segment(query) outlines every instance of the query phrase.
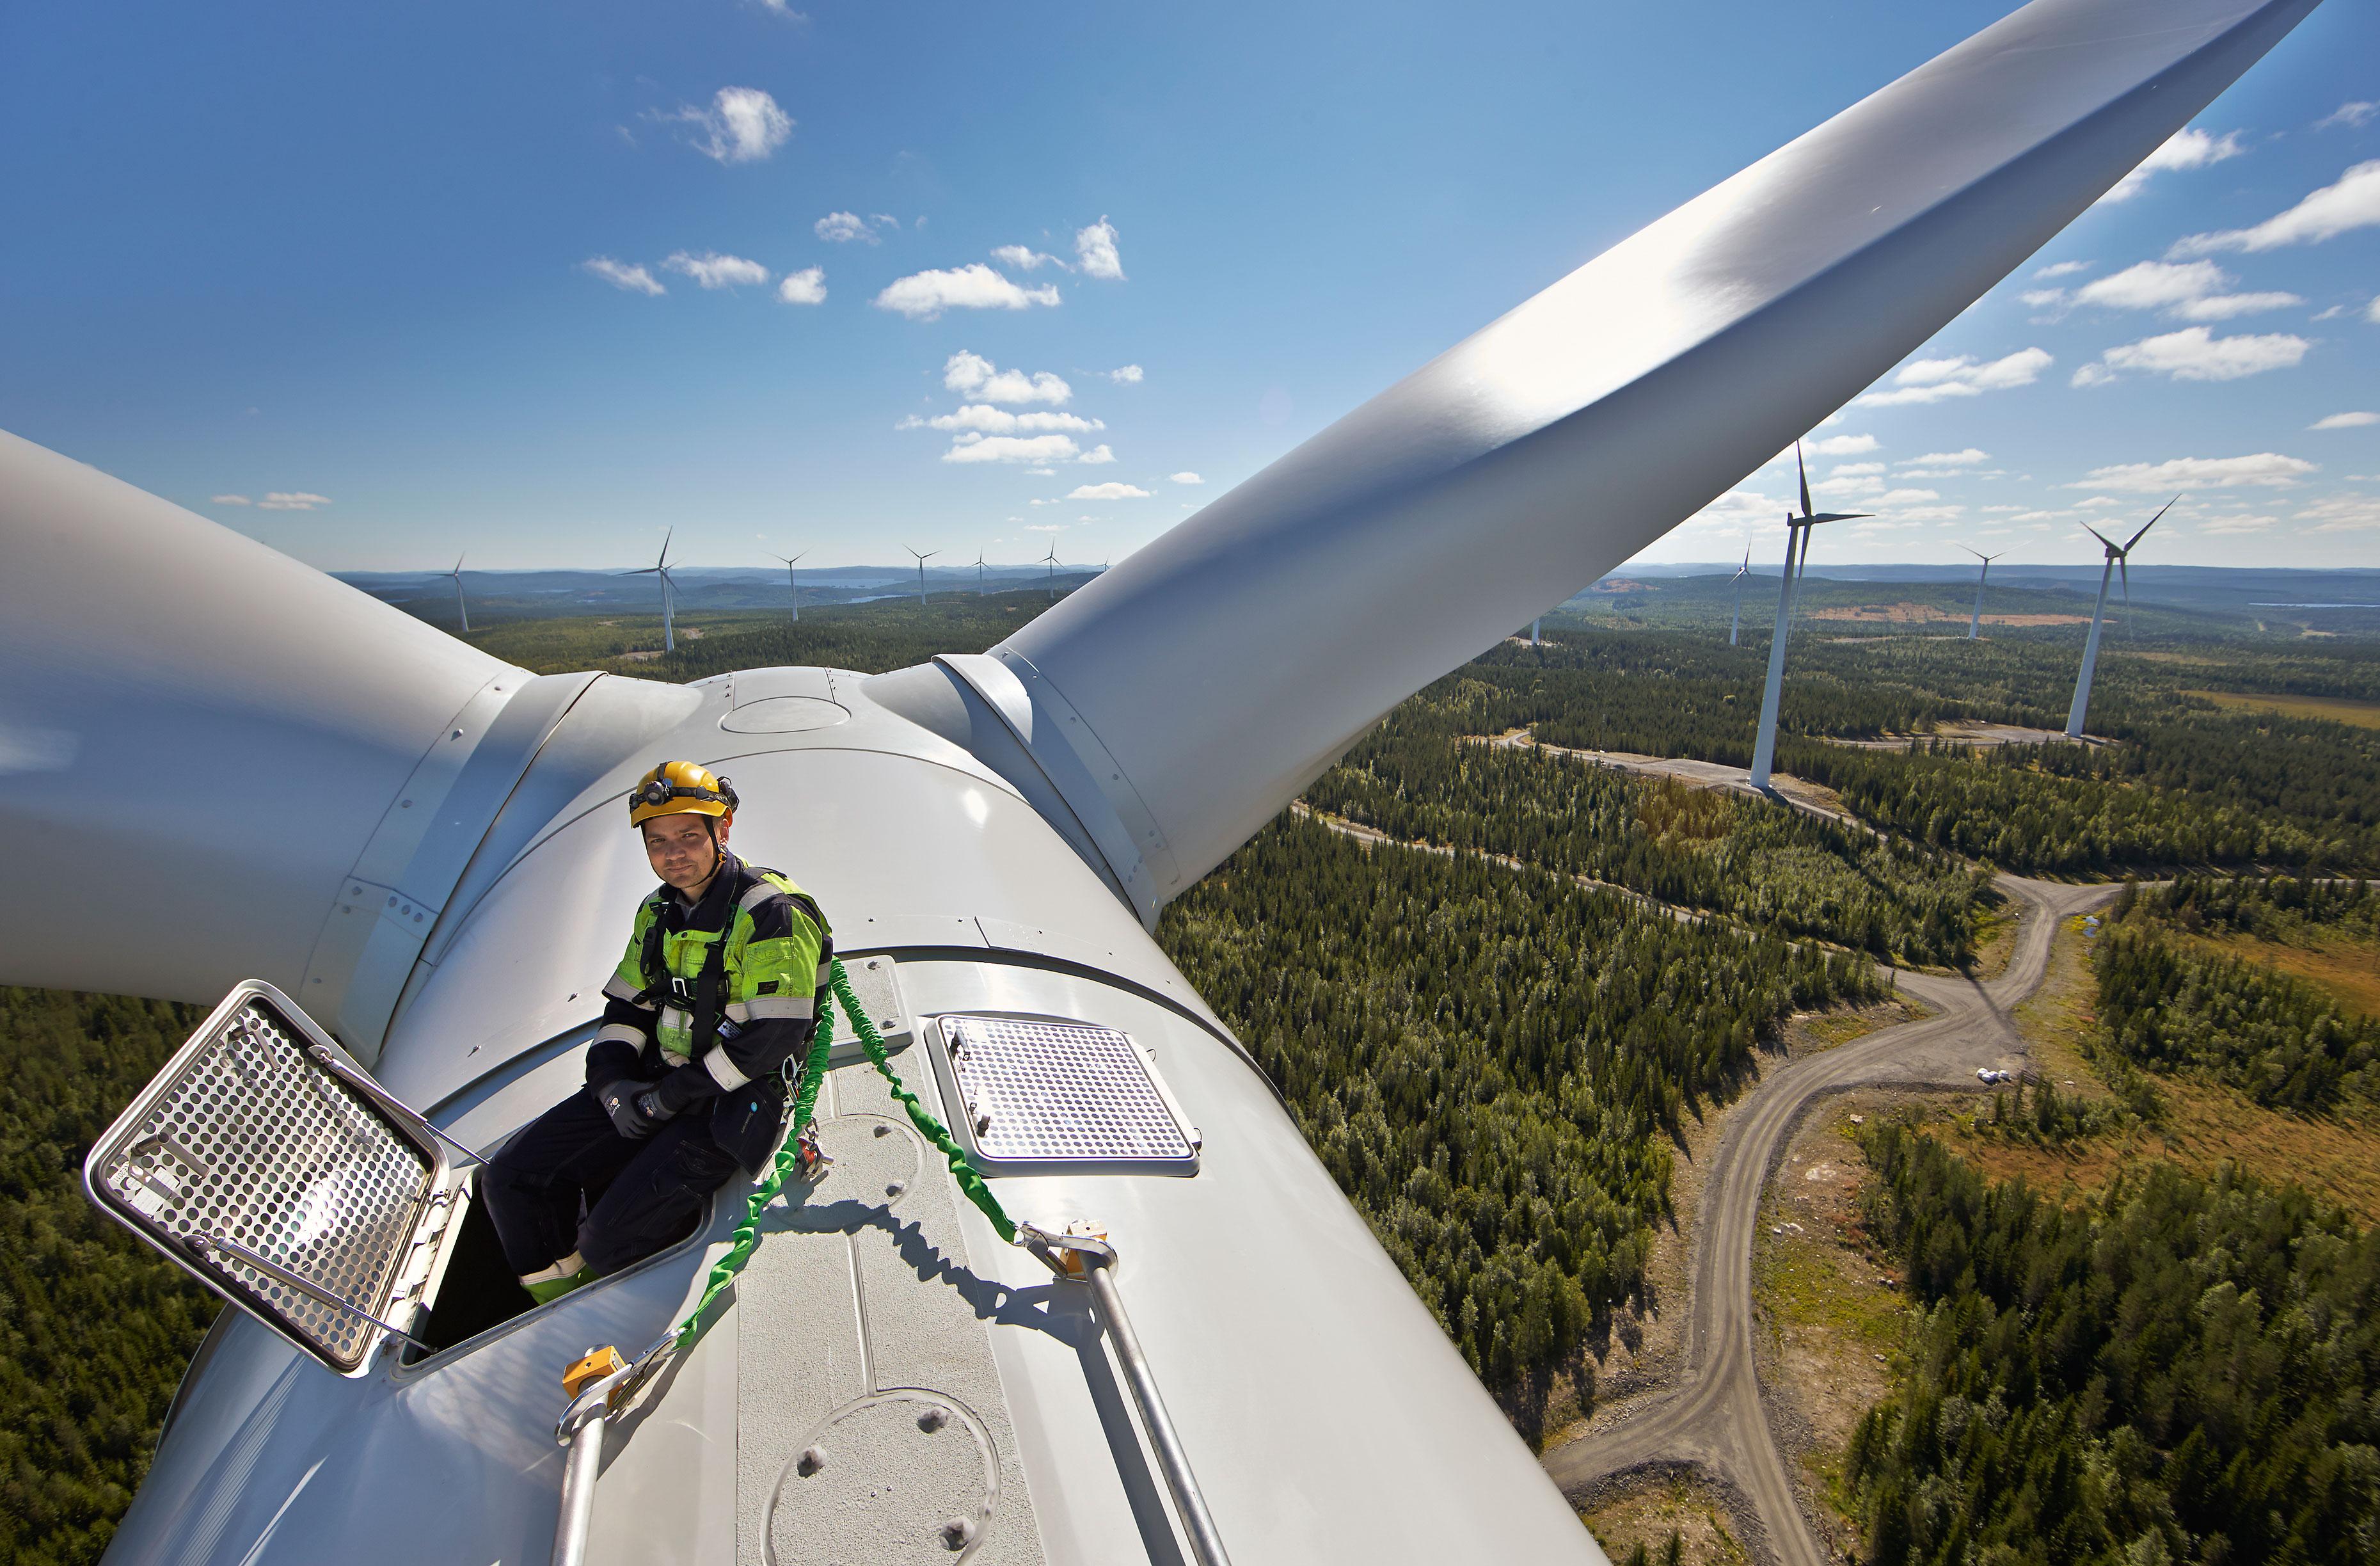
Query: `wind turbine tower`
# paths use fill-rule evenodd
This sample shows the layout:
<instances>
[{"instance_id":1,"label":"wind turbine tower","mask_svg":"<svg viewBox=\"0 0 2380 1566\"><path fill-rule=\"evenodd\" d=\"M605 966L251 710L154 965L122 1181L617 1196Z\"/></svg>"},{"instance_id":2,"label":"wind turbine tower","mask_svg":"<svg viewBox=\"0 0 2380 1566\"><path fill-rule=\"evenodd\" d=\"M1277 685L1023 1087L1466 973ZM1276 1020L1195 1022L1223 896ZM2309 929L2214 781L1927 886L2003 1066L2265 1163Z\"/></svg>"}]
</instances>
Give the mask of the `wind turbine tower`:
<instances>
[{"instance_id":1,"label":"wind turbine tower","mask_svg":"<svg viewBox=\"0 0 2380 1566\"><path fill-rule=\"evenodd\" d=\"M987 595L985 581L986 563L980 548L977 564L978 570L978 597Z\"/></svg>"},{"instance_id":2,"label":"wind turbine tower","mask_svg":"<svg viewBox=\"0 0 2380 1566\"><path fill-rule=\"evenodd\" d=\"M778 557L787 566L789 589L792 604L791 620L797 625L799 618L799 606L798 586L793 569L795 562L806 556L807 550L792 557Z\"/></svg>"},{"instance_id":3,"label":"wind turbine tower","mask_svg":"<svg viewBox=\"0 0 2380 1566\"><path fill-rule=\"evenodd\" d=\"M1749 574L1749 558L1752 544L1749 532L1743 560L1733 579L1734 599L1730 621L1730 647L1738 645L1743 579Z\"/></svg>"},{"instance_id":4,"label":"wind turbine tower","mask_svg":"<svg viewBox=\"0 0 2380 1566\"><path fill-rule=\"evenodd\" d=\"M1967 546L1961 546L1976 556L1983 563L1979 575L1969 635L1970 640L1977 639L1979 634L1980 614L1990 562L2005 555L1986 555Z\"/></svg>"},{"instance_id":5,"label":"wind turbine tower","mask_svg":"<svg viewBox=\"0 0 2380 1566\"><path fill-rule=\"evenodd\" d=\"M1754 758L1749 779L1753 788L1767 790L1770 783L1788 630L1801 566L1806 563L1809 536L1816 524L1869 515L1855 513L1814 513L1804 464L1798 441L1795 448L1802 509L1799 518L1788 512L1788 544Z\"/></svg>"},{"instance_id":6,"label":"wind turbine tower","mask_svg":"<svg viewBox=\"0 0 2380 1566\"><path fill-rule=\"evenodd\" d=\"M2118 546L2086 524L2082 524L2102 544L2105 554L2103 573L2079 676L2065 731L2066 738L2078 740L2082 738L2090 690L2100 643L2104 613L2112 574L2121 573L2125 605L2129 607L2128 557L2132 549L2180 496L2174 497L2123 545Z\"/></svg>"},{"instance_id":7,"label":"wind turbine tower","mask_svg":"<svg viewBox=\"0 0 2380 1566\"><path fill-rule=\"evenodd\" d=\"M1542 617L1538 617L1533 620L1530 641L1531 647L1536 647L1541 645L1541 637Z\"/></svg>"},{"instance_id":8,"label":"wind turbine tower","mask_svg":"<svg viewBox=\"0 0 2380 1566\"><path fill-rule=\"evenodd\" d=\"M918 589L921 606L929 603L927 592L925 569L925 561L940 552L939 550L921 553L909 549L917 560L918 575Z\"/></svg>"},{"instance_id":9,"label":"wind turbine tower","mask_svg":"<svg viewBox=\"0 0 2380 1566\"><path fill-rule=\"evenodd\" d=\"M1047 593L1050 600L1054 602L1054 574L1058 563L1053 540L1044 561L1049 568L1047 578Z\"/></svg>"},{"instance_id":10,"label":"wind turbine tower","mask_svg":"<svg viewBox=\"0 0 2380 1566\"><path fill-rule=\"evenodd\" d=\"M454 582L456 595L461 631L468 632L470 629L468 615L468 607L464 593L461 574L461 568L465 556L459 554L456 567L447 574Z\"/></svg>"},{"instance_id":11,"label":"wind turbine tower","mask_svg":"<svg viewBox=\"0 0 2380 1566\"><path fill-rule=\"evenodd\" d=\"M656 566L624 574L630 575L655 574L661 586L665 652L674 652L674 581L667 569L667 552L674 536L674 527L667 532Z\"/></svg>"}]
</instances>

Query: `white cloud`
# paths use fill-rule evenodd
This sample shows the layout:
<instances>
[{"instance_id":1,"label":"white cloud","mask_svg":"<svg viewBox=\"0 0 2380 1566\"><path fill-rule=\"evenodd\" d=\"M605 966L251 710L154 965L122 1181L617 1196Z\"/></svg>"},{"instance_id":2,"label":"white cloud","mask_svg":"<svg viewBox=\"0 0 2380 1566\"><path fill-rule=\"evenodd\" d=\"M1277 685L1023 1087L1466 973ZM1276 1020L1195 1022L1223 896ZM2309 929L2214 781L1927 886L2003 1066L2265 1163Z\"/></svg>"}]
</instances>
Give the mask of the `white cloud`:
<instances>
[{"instance_id":1,"label":"white cloud","mask_svg":"<svg viewBox=\"0 0 2380 1566\"><path fill-rule=\"evenodd\" d=\"M2020 295L2021 301L2029 307L2039 309L2062 308L2069 302L2069 296L2065 290L2058 288L2026 290Z\"/></svg>"},{"instance_id":2,"label":"white cloud","mask_svg":"<svg viewBox=\"0 0 2380 1566\"><path fill-rule=\"evenodd\" d=\"M1812 485L1814 495L1827 496L1865 496L1880 494L1886 486L1882 478L1867 475L1831 477Z\"/></svg>"},{"instance_id":3,"label":"white cloud","mask_svg":"<svg viewBox=\"0 0 2380 1566\"><path fill-rule=\"evenodd\" d=\"M2206 131L2192 128L2178 132L2153 153L2099 200L2103 202L2122 202L2138 194L2155 172L2196 169L2244 153L2238 131L2218 138Z\"/></svg>"},{"instance_id":4,"label":"white cloud","mask_svg":"<svg viewBox=\"0 0 2380 1566\"><path fill-rule=\"evenodd\" d=\"M1062 299L1054 285L1027 289L978 262L951 270L929 270L900 278L886 287L873 301L877 308L896 312L910 319L929 321L938 318L945 309L993 309L1024 310L1035 305L1057 306Z\"/></svg>"},{"instance_id":5,"label":"white cloud","mask_svg":"<svg viewBox=\"0 0 2380 1566\"><path fill-rule=\"evenodd\" d=\"M2155 310L2192 321L2228 320L2245 313L2304 304L2304 299L2289 292L2223 293L2236 279L2209 260L2182 263L2144 262L2084 286L2070 296L2056 295L2058 301L2119 309ZM2045 302L2042 299L2027 295L2028 303Z\"/></svg>"},{"instance_id":6,"label":"white cloud","mask_svg":"<svg viewBox=\"0 0 2380 1566\"><path fill-rule=\"evenodd\" d=\"M814 232L820 239L834 243L863 242L873 245L881 242L874 224L852 212L835 211L818 220L813 226Z\"/></svg>"},{"instance_id":7,"label":"white cloud","mask_svg":"<svg viewBox=\"0 0 2380 1566\"><path fill-rule=\"evenodd\" d=\"M1830 436L1806 443L1805 449L1812 454L1823 456L1839 456L1863 454L1879 449L1879 443L1874 435L1862 434ZM1790 450L1783 455L1791 456Z\"/></svg>"},{"instance_id":8,"label":"white cloud","mask_svg":"<svg viewBox=\"0 0 2380 1566\"><path fill-rule=\"evenodd\" d=\"M2241 515L2214 519L2201 523L2194 529L2199 533L2212 535L2233 535L2265 531L2280 520L2273 515Z\"/></svg>"},{"instance_id":9,"label":"white cloud","mask_svg":"<svg viewBox=\"0 0 2380 1566\"><path fill-rule=\"evenodd\" d=\"M1904 467L1923 466L1943 468L1973 467L1989 459L1989 454L1978 448L1971 447L1955 452L1934 452L1922 455L1904 463Z\"/></svg>"},{"instance_id":10,"label":"white cloud","mask_svg":"<svg viewBox=\"0 0 2380 1566\"><path fill-rule=\"evenodd\" d=\"M1111 464L1117 460L1111 447L1105 444L1100 444L1089 451L1082 454L1076 460L1086 465L1100 465Z\"/></svg>"},{"instance_id":11,"label":"white cloud","mask_svg":"<svg viewBox=\"0 0 2380 1566\"><path fill-rule=\"evenodd\" d=\"M2366 495L2335 495L2310 503L2300 508L2296 520L2308 526L2308 531L2318 533L2354 532L2380 529L2380 499Z\"/></svg>"},{"instance_id":12,"label":"white cloud","mask_svg":"<svg viewBox=\"0 0 2380 1566\"><path fill-rule=\"evenodd\" d=\"M2240 457L2218 459L2183 458L2158 463L2135 463L2099 468L2068 487L2150 494L2254 486L2286 487L2294 484L2301 475L2317 471L2316 464L2283 455L2267 452Z\"/></svg>"},{"instance_id":13,"label":"white cloud","mask_svg":"<svg viewBox=\"0 0 2380 1566\"><path fill-rule=\"evenodd\" d=\"M676 251L663 261L663 268L689 277L704 289L713 290L741 286L767 284L771 275L767 268L747 259L716 252L707 252L698 255L686 251Z\"/></svg>"},{"instance_id":14,"label":"white cloud","mask_svg":"<svg viewBox=\"0 0 2380 1566\"><path fill-rule=\"evenodd\" d=\"M786 275L780 284L777 296L782 302L792 304L816 304L823 302L827 296L822 267L815 266Z\"/></svg>"},{"instance_id":15,"label":"white cloud","mask_svg":"<svg viewBox=\"0 0 2380 1566\"><path fill-rule=\"evenodd\" d=\"M1987 514L2014 513L2026 509L2023 506L2013 504L1986 506L1981 508Z\"/></svg>"},{"instance_id":16,"label":"white cloud","mask_svg":"<svg viewBox=\"0 0 2380 1566\"><path fill-rule=\"evenodd\" d=\"M1105 428L1100 421L1062 412L1030 412L1020 414L986 404L967 404L950 414L939 415L925 422L932 428L946 431L972 430L982 434L1034 434L1054 432L1088 433Z\"/></svg>"},{"instance_id":17,"label":"white cloud","mask_svg":"<svg viewBox=\"0 0 2380 1566\"><path fill-rule=\"evenodd\" d=\"M1201 475L1194 471L1184 471L1170 475L1170 482L1177 484L1189 485L1197 485L1206 483Z\"/></svg>"},{"instance_id":18,"label":"white cloud","mask_svg":"<svg viewBox=\"0 0 2380 1566\"><path fill-rule=\"evenodd\" d=\"M1096 484L1083 484L1069 493L1065 498L1072 500L1108 500L1150 497L1151 492L1123 482L1108 482Z\"/></svg>"},{"instance_id":19,"label":"white cloud","mask_svg":"<svg viewBox=\"0 0 2380 1566\"><path fill-rule=\"evenodd\" d=\"M2051 264L2039 269L2032 275L2034 278L2046 279L2073 275L2087 270L2095 263L2091 262L2070 260Z\"/></svg>"},{"instance_id":20,"label":"white cloud","mask_svg":"<svg viewBox=\"0 0 2380 1566\"><path fill-rule=\"evenodd\" d=\"M211 497L211 504L222 506L247 507L252 504L251 498L244 495L231 494L214 495Z\"/></svg>"},{"instance_id":21,"label":"white cloud","mask_svg":"<svg viewBox=\"0 0 2380 1566\"><path fill-rule=\"evenodd\" d=\"M1963 505L1942 505L1906 507L1897 509L1895 514L1905 521L1935 520L1947 522L1963 517L1966 508Z\"/></svg>"},{"instance_id":22,"label":"white cloud","mask_svg":"<svg viewBox=\"0 0 2380 1566\"><path fill-rule=\"evenodd\" d=\"M1941 498L1937 491L1925 488L1896 488L1876 495L1870 503L1879 506L1900 508L1937 501Z\"/></svg>"},{"instance_id":23,"label":"white cloud","mask_svg":"<svg viewBox=\"0 0 2380 1566\"><path fill-rule=\"evenodd\" d=\"M624 290L639 292L651 296L662 296L666 290L645 266L625 264L611 258L599 256L581 263L582 269Z\"/></svg>"},{"instance_id":24,"label":"white cloud","mask_svg":"<svg viewBox=\"0 0 2380 1566\"><path fill-rule=\"evenodd\" d=\"M690 125L698 134L691 143L698 151L725 165L763 160L789 139L795 124L768 92L748 87L721 88L709 109L689 105L672 113L650 116L659 121Z\"/></svg>"},{"instance_id":25,"label":"white cloud","mask_svg":"<svg viewBox=\"0 0 2380 1566\"><path fill-rule=\"evenodd\" d=\"M2228 251L2258 252L2294 244L2320 242L2351 230L2380 225L2380 159L2350 166L2334 184L2313 192L2290 209L2249 228L2194 235L2177 241L2168 251L2168 256L2192 256Z\"/></svg>"},{"instance_id":26,"label":"white cloud","mask_svg":"<svg viewBox=\"0 0 2380 1566\"><path fill-rule=\"evenodd\" d=\"M304 492L270 492L257 504L258 509L279 510L310 511L332 503L328 496Z\"/></svg>"},{"instance_id":27,"label":"white cloud","mask_svg":"<svg viewBox=\"0 0 2380 1566\"><path fill-rule=\"evenodd\" d=\"M2380 324L2380 296L2375 296L2365 311L2365 318L2372 323Z\"/></svg>"},{"instance_id":28,"label":"white cloud","mask_svg":"<svg viewBox=\"0 0 2380 1566\"><path fill-rule=\"evenodd\" d=\"M1070 436L1056 434L1029 436L987 436L969 432L956 437L952 447L941 459L945 462L965 464L996 462L1039 463L1071 459L1080 449Z\"/></svg>"},{"instance_id":29,"label":"white cloud","mask_svg":"<svg viewBox=\"0 0 2380 1566\"><path fill-rule=\"evenodd\" d=\"M1097 223L1078 230L1075 236L1075 247L1080 266L1085 275L1095 278L1121 280L1124 277L1118 248L1118 232L1104 215Z\"/></svg>"},{"instance_id":30,"label":"white cloud","mask_svg":"<svg viewBox=\"0 0 2380 1566\"><path fill-rule=\"evenodd\" d=\"M944 387L980 401L999 403L1046 402L1060 406L1071 399L1072 388L1062 378L1047 372L1001 371L988 360L963 349L946 360L943 377Z\"/></svg>"},{"instance_id":31,"label":"white cloud","mask_svg":"<svg viewBox=\"0 0 2380 1566\"><path fill-rule=\"evenodd\" d=\"M2380 113L2380 102L2359 102L2351 101L2344 104L2331 115L2317 122L2314 128L2325 128L2336 126L2360 128Z\"/></svg>"},{"instance_id":32,"label":"white cloud","mask_svg":"<svg viewBox=\"0 0 2380 1566\"><path fill-rule=\"evenodd\" d=\"M2110 496L2103 495L2095 495L2077 503L2077 509L2086 509L2119 507L2128 503ZM1988 508L1985 509L2001 509L1998 508Z\"/></svg>"},{"instance_id":33,"label":"white cloud","mask_svg":"<svg viewBox=\"0 0 2380 1566\"><path fill-rule=\"evenodd\" d=\"M2033 346L1993 361L1980 361L1970 356L1913 361L1897 372L1892 391L1870 393L1857 400L1874 406L1923 405L2032 384L2053 360L2050 353Z\"/></svg>"},{"instance_id":34,"label":"white cloud","mask_svg":"<svg viewBox=\"0 0 2380 1566\"><path fill-rule=\"evenodd\" d=\"M1143 368L1137 364L1127 364L1107 373L1109 379L1117 385L1138 385L1145 379Z\"/></svg>"},{"instance_id":35,"label":"white cloud","mask_svg":"<svg viewBox=\"0 0 2380 1566\"><path fill-rule=\"evenodd\" d=\"M2380 412L2357 410L2336 413L2323 418L2309 427L2316 431L2364 427L2380 423Z\"/></svg>"},{"instance_id":36,"label":"white cloud","mask_svg":"<svg viewBox=\"0 0 2380 1566\"><path fill-rule=\"evenodd\" d=\"M2108 383L2127 370L2166 375L2179 381L2227 381L2298 364L2313 345L2308 339L2287 334L2250 335L2216 337L2205 326L2195 326L2107 349L2100 360L2078 368L2070 381L2074 386L2091 386Z\"/></svg>"},{"instance_id":37,"label":"white cloud","mask_svg":"<svg viewBox=\"0 0 2380 1566\"><path fill-rule=\"evenodd\" d=\"M1840 477L1882 474L1888 470L1883 462L1862 462L1838 465L1831 470L1831 474Z\"/></svg>"},{"instance_id":38,"label":"white cloud","mask_svg":"<svg viewBox=\"0 0 2380 1566\"><path fill-rule=\"evenodd\" d=\"M1071 270L1067 263L1054 255L1038 251L1022 245L1005 245L995 248L990 254L1004 266L1029 272L1048 263L1062 270Z\"/></svg>"}]
</instances>

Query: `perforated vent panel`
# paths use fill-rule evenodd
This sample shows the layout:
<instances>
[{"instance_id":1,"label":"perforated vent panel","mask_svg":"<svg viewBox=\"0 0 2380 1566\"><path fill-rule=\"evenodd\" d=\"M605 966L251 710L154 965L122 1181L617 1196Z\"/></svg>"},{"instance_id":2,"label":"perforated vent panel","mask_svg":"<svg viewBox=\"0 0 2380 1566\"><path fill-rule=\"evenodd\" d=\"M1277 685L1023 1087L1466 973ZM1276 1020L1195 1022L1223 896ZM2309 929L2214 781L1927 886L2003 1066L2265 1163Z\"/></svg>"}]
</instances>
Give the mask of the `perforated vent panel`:
<instances>
[{"instance_id":1,"label":"perforated vent panel","mask_svg":"<svg viewBox=\"0 0 2380 1566\"><path fill-rule=\"evenodd\" d=\"M989 1168L1042 1166L1126 1165L1148 1168L1154 1172L1195 1173L1197 1150L1194 1133L1172 1107L1144 1051L1125 1034L1096 1025L997 1017L946 1016L940 1021L951 1074L975 1152Z\"/></svg>"},{"instance_id":2,"label":"perforated vent panel","mask_svg":"<svg viewBox=\"0 0 2380 1566\"><path fill-rule=\"evenodd\" d=\"M121 1218L206 1280L266 1317L338 1369L359 1367L380 1333L370 1322L295 1289L235 1254L192 1242L194 1235L243 1247L382 1320L425 1205L437 1187L442 1164L353 1086L306 1056L307 1032L261 995L236 993L94 1148L86 1174L92 1192Z\"/></svg>"}]
</instances>

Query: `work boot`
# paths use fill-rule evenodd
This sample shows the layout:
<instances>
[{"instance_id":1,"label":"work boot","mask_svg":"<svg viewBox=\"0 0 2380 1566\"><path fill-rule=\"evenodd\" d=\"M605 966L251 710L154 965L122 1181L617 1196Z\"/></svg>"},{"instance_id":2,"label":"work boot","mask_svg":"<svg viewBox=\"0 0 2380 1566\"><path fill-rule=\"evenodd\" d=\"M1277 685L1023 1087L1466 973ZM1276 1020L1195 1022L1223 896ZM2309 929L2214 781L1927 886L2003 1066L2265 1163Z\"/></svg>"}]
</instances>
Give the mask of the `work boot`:
<instances>
[{"instance_id":1,"label":"work boot","mask_svg":"<svg viewBox=\"0 0 2380 1566\"><path fill-rule=\"evenodd\" d=\"M574 1254L547 1268L520 1278L520 1284L536 1303L541 1305L559 1298L593 1280L596 1276L592 1267L578 1254Z\"/></svg>"}]
</instances>

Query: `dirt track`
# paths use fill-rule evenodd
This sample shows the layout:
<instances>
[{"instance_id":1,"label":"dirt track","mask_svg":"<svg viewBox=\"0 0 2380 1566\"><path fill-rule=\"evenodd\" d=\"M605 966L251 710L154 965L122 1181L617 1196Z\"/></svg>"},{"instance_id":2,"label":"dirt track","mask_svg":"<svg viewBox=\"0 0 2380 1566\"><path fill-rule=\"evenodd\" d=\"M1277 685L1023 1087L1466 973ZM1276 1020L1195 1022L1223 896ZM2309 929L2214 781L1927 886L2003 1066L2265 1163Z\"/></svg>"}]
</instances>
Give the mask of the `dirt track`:
<instances>
[{"instance_id":1,"label":"dirt track","mask_svg":"<svg viewBox=\"0 0 2380 1566\"><path fill-rule=\"evenodd\" d=\"M1988 982L1903 973L1899 985L1937 1014L1883 1030L1772 1071L1732 1113L1701 1200L1693 1258L1688 1327L1682 1367L1670 1388L1647 1394L1611 1425L1546 1453L1545 1469L1573 1500L1586 1499L1630 1472L1692 1467L1735 1491L1749 1507L1765 1559L1778 1566L1822 1566L1828 1557L1806 1518L1764 1405L1753 1340L1753 1244L1764 1188L1803 1116L1819 1098L1862 1085L1973 1085L1978 1066L2011 1064L2023 1046L2010 1014L2044 979L2052 936L2060 919L2116 896L2111 886L2070 887L2002 875L1998 885L2021 910L2016 945L2004 973Z\"/></svg>"}]
</instances>

